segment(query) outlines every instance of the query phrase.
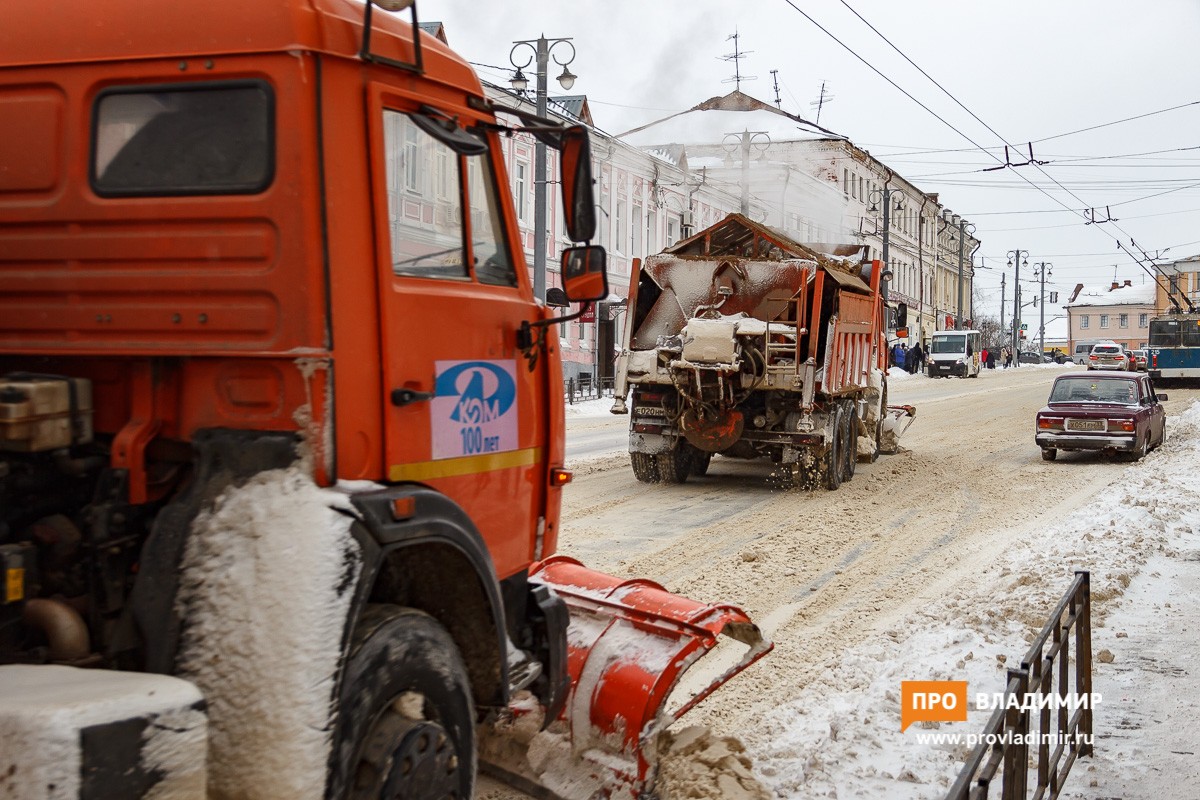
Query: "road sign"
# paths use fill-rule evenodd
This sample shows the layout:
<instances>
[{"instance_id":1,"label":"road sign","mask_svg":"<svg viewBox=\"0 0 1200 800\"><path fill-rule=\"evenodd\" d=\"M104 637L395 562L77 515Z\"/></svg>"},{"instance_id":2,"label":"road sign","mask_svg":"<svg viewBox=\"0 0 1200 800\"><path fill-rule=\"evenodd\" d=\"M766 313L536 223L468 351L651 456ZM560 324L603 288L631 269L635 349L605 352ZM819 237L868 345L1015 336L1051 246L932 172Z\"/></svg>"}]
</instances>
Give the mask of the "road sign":
<instances>
[{"instance_id":1,"label":"road sign","mask_svg":"<svg viewBox=\"0 0 1200 800\"><path fill-rule=\"evenodd\" d=\"M1027 331L1028 329L1028 325L1027 323L1024 323L1020 324L1020 330L1023 331Z\"/></svg>"}]
</instances>

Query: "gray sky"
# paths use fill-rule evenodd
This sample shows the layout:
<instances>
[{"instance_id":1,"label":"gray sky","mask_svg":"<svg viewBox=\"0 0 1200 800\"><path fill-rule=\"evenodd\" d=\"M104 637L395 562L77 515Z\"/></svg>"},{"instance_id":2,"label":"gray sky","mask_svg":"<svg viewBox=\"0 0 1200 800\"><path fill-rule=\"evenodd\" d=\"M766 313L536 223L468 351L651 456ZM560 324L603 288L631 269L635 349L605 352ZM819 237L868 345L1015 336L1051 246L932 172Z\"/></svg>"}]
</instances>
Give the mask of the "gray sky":
<instances>
[{"instance_id":1,"label":"gray sky","mask_svg":"<svg viewBox=\"0 0 1200 800\"><path fill-rule=\"evenodd\" d=\"M1007 270L1009 314L1013 271L1006 266L1008 250L1028 250L1030 268L1022 270L1025 299L1033 298L1032 266L1042 260L1054 264L1046 286L1066 293L1076 284L1150 280L1129 256L1117 250L1117 241L1174 259L1200 252L1200 67L1195 43L1200 33L1200 0L974 0L958 3L930 0L756 0L745 2L706 0L513 0L484 4L474 0L427 0L418 8L424 21L444 21L451 46L472 62L507 67L513 40L571 36L577 52L570 69L580 77L571 93L586 93L597 125L614 134L732 91L733 64L719 58L733 52L735 29L743 51L743 91L769 103L775 99L771 70L777 70L783 109L812 120L822 79L835 99L821 110L820 125L843 134L975 224L982 243L979 282L985 314L998 316L1001 272ZM1004 162L1003 143L1022 147L1010 160L1025 161L1030 140L1043 167L978 171ZM854 15L855 11L958 100L957 104ZM1106 205L1117 222L1085 225L1082 209L1095 206L1097 220L1107 219ZM503 82L507 74L477 66L484 79ZM844 43L851 53L802 14L801 10ZM900 90L863 63L859 57L900 86ZM550 96L563 93L552 78Z\"/></svg>"}]
</instances>

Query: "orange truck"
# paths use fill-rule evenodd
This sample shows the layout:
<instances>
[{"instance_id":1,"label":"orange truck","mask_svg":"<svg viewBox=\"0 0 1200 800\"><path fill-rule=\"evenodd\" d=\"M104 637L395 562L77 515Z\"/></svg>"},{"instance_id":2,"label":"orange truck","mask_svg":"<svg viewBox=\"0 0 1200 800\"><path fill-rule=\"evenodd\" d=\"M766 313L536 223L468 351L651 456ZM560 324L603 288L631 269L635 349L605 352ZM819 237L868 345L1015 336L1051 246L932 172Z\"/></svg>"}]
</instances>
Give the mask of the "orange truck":
<instances>
[{"instance_id":1,"label":"orange truck","mask_svg":"<svg viewBox=\"0 0 1200 800\"><path fill-rule=\"evenodd\" d=\"M0 562L0 794L10 797L471 798L480 760L516 780L556 786L563 796L639 797L654 785L656 733L771 646L741 610L677 598L648 580L617 580L556 554L564 484L564 418L555 315L533 296L501 152L501 136L526 130L560 153L565 225L573 241L588 242L595 226L587 132L491 102L466 62L421 29L412 3L288 0L148 6L138 0L110 0L94 11L57 2L8 7L0 36ZM575 303L607 297L603 249L584 244L563 253L561 287ZM665 705L683 672L724 637L746 645L740 662L690 697ZM565 756L531 763L514 741Z\"/></svg>"}]
</instances>

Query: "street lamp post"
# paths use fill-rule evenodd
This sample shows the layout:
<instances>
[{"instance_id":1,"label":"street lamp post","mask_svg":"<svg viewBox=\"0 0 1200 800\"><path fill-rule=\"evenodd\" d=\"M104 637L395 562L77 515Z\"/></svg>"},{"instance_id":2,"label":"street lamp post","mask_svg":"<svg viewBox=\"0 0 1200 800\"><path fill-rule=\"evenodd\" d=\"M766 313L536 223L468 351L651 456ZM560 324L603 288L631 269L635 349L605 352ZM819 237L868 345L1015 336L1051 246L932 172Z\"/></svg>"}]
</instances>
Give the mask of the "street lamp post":
<instances>
[{"instance_id":1,"label":"street lamp post","mask_svg":"<svg viewBox=\"0 0 1200 800\"><path fill-rule=\"evenodd\" d=\"M544 35L535 40L516 41L510 53L510 62L517 70L510 82L513 88L522 92L529 84L522 70L536 62L536 113L541 117L545 117L547 112L547 69L552 50L559 44L565 44L571 51L565 61L554 57L555 63L564 69L557 79L564 90L570 90L577 76L569 71L568 66L575 59L575 50L570 38L546 39ZM534 256L534 293L537 300L545 301L546 291L546 206L547 164L546 145L538 139L535 146L535 188L534 221L535 233ZM527 60L519 64L515 54L524 47L532 51Z\"/></svg>"},{"instance_id":2,"label":"street lamp post","mask_svg":"<svg viewBox=\"0 0 1200 800\"><path fill-rule=\"evenodd\" d=\"M957 313L956 318L956 330L963 330L964 282L963 278L964 260L964 249L966 236L975 233L975 226L967 222L957 214L954 221L958 227L959 244L958 261Z\"/></svg>"},{"instance_id":3,"label":"street lamp post","mask_svg":"<svg viewBox=\"0 0 1200 800\"><path fill-rule=\"evenodd\" d=\"M878 189L872 191L869 196L871 204L868 213L879 211L878 206L882 205L882 215L881 256L885 272L892 272L889 259L890 213L892 209L892 195L900 194L900 198L896 201L895 210L902 210L904 195L895 190L890 189L885 186L882 190ZM888 300L886 284L883 293L885 308Z\"/></svg>"},{"instance_id":4,"label":"street lamp post","mask_svg":"<svg viewBox=\"0 0 1200 800\"><path fill-rule=\"evenodd\" d=\"M1015 266L1014 281L1014 306L1011 342L1011 350L1015 364L1019 363L1017 359L1020 316L1019 272L1024 259L1024 265L1028 266L1028 251L1017 249L1008 253L1008 266Z\"/></svg>"}]
</instances>

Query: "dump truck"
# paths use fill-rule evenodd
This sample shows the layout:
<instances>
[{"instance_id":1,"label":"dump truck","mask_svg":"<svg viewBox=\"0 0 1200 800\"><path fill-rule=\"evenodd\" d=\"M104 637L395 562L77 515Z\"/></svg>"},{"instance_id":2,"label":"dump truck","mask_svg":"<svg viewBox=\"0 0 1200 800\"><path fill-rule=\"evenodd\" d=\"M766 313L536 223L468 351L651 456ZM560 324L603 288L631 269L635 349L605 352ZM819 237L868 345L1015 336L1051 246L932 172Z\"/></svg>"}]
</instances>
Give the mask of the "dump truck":
<instances>
[{"instance_id":1,"label":"dump truck","mask_svg":"<svg viewBox=\"0 0 1200 800\"><path fill-rule=\"evenodd\" d=\"M466 61L421 27L413 3L289 0L148 7L139 0L109 0L101 8L13 5L0 34L0 563L0 795L11 798L471 798L481 759L503 775L560 787L563 797L641 797L654 787L656 734L771 646L740 609L675 597L650 580L609 577L557 552L564 485L565 422L556 316L532 290L500 139L524 131L556 151L565 229L578 245L563 252L561 288L580 309L608 295L604 249L588 245L596 223L587 131L491 101ZM720 642L739 648L740 661L684 698L671 696L683 673ZM511 740L524 742L562 757L531 762Z\"/></svg>"},{"instance_id":2,"label":"dump truck","mask_svg":"<svg viewBox=\"0 0 1200 800\"><path fill-rule=\"evenodd\" d=\"M823 486L831 490L853 477L858 462L896 451L897 439L915 415L913 407L887 405L884 273L882 263L820 252L737 213L635 265L630 280L627 318L617 362L613 413L630 415L629 448L633 473L642 482L678 483L707 472L714 453L731 458L768 459L773 463L772 482L783 488Z\"/></svg>"}]
</instances>

